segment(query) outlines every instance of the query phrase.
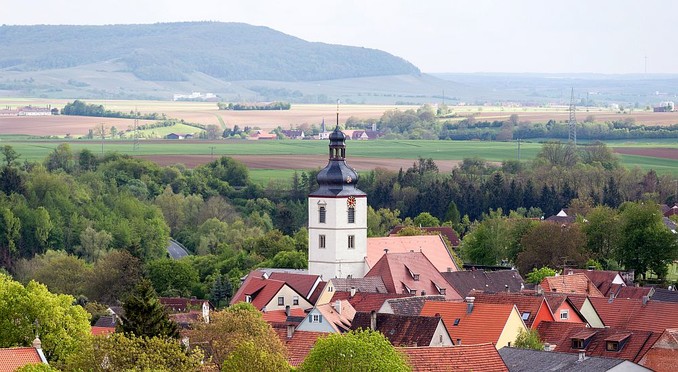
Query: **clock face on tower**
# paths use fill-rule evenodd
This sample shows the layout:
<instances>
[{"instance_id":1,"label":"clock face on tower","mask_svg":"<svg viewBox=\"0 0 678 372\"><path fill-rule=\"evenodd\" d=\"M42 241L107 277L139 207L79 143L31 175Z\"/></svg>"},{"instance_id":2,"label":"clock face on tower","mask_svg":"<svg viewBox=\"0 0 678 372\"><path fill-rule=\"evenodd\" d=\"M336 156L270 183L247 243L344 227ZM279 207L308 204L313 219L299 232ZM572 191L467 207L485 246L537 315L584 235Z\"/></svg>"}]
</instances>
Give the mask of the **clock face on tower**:
<instances>
[{"instance_id":1,"label":"clock face on tower","mask_svg":"<svg viewBox=\"0 0 678 372\"><path fill-rule=\"evenodd\" d=\"M347 198L347 206L350 208L352 208L356 206L356 198L353 196L351 196Z\"/></svg>"}]
</instances>

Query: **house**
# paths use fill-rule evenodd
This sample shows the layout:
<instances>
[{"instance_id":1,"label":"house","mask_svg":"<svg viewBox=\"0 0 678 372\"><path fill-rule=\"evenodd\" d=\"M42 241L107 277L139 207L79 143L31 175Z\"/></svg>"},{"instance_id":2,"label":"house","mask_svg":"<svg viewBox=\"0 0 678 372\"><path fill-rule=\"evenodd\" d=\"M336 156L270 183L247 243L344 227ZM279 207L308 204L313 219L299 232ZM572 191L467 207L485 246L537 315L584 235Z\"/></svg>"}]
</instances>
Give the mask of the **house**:
<instances>
[{"instance_id":1,"label":"house","mask_svg":"<svg viewBox=\"0 0 678 372\"><path fill-rule=\"evenodd\" d=\"M31 347L22 347L0 348L0 372L13 372L18 369L27 365L44 364L48 364L44 354L41 348L41 341L36 337L33 342Z\"/></svg>"},{"instance_id":2,"label":"house","mask_svg":"<svg viewBox=\"0 0 678 372\"><path fill-rule=\"evenodd\" d=\"M302 331L333 333L342 333L346 332L350 329L351 323L356 312L349 302L345 300L339 300L330 304L318 305L311 309L305 318L298 326L295 330Z\"/></svg>"},{"instance_id":3,"label":"house","mask_svg":"<svg viewBox=\"0 0 678 372\"><path fill-rule=\"evenodd\" d=\"M50 107L42 107L26 106L18 109L18 116L48 116L52 114L51 109Z\"/></svg>"},{"instance_id":4,"label":"house","mask_svg":"<svg viewBox=\"0 0 678 372\"><path fill-rule=\"evenodd\" d=\"M590 301L606 327L612 327L631 330L647 330L660 333L669 328L678 328L678 317L674 316L678 313L678 303L669 302L653 301L646 297L640 300L616 298L612 299L604 298L590 298Z\"/></svg>"},{"instance_id":5,"label":"house","mask_svg":"<svg viewBox=\"0 0 678 372\"><path fill-rule=\"evenodd\" d=\"M577 273L579 274L558 275L544 278L540 284L544 292L554 293L575 294L582 294L593 297L605 297L597 288L589 278L584 273Z\"/></svg>"},{"instance_id":6,"label":"house","mask_svg":"<svg viewBox=\"0 0 678 372\"><path fill-rule=\"evenodd\" d=\"M380 308L379 307L378 313L402 315L419 315L426 301L445 301L445 297L440 295L432 295L430 296L411 296L400 298L386 300Z\"/></svg>"},{"instance_id":7,"label":"house","mask_svg":"<svg viewBox=\"0 0 678 372\"><path fill-rule=\"evenodd\" d=\"M422 252L436 268L438 272L456 271L460 270L456 263L452 254L448 248L444 240L438 235L423 235L419 236L402 236L380 237L367 238L367 253L366 262L368 268L372 268L385 252L391 253Z\"/></svg>"},{"instance_id":8,"label":"house","mask_svg":"<svg viewBox=\"0 0 678 372\"><path fill-rule=\"evenodd\" d=\"M301 294L284 282L279 280L267 279L265 275L259 276L253 275L254 272L249 274L230 302L231 305L240 302L250 302L256 308L262 311L286 309L286 307L307 309L314 306Z\"/></svg>"},{"instance_id":9,"label":"house","mask_svg":"<svg viewBox=\"0 0 678 372\"><path fill-rule=\"evenodd\" d=\"M505 364L510 372L553 371L573 372L578 371L585 372L632 371L637 371L642 372L651 370L627 360L613 358L586 356L581 358L576 354L504 347L498 351Z\"/></svg>"},{"instance_id":10,"label":"house","mask_svg":"<svg viewBox=\"0 0 678 372\"><path fill-rule=\"evenodd\" d=\"M461 300L461 296L452 288L449 288L449 283L445 280L437 269L424 253L420 252L409 252L405 253L386 253L379 259L364 277L372 277L377 276L382 278L385 286L389 293L399 293L413 295L441 295L450 300Z\"/></svg>"},{"instance_id":11,"label":"house","mask_svg":"<svg viewBox=\"0 0 678 372\"><path fill-rule=\"evenodd\" d=\"M560 293L548 292L544 292L543 295L547 302L552 312L556 322L565 322L585 324L589 319L581 313L580 308L573 302L572 298L577 297L587 299L587 297L582 295L582 296L567 295ZM590 314L591 319L596 320L595 311Z\"/></svg>"},{"instance_id":12,"label":"house","mask_svg":"<svg viewBox=\"0 0 678 372\"><path fill-rule=\"evenodd\" d=\"M277 139L277 135L274 133L269 133L263 130L254 130L248 137L249 140L272 140Z\"/></svg>"},{"instance_id":13,"label":"house","mask_svg":"<svg viewBox=\"0 0 678 372\"><path fill-rule=\"evenodd\" d=\"M175 133L170 133L165 136L166 139L174 140L181 139L185 138L183 136L183 135Z\"/></svg>"},{"instance_id":14,"label":"house","mask_svg":"<svg viewBox=\"0 0 678 372\"><path fill-rule=\"evenodd\" d=\"M486 343L475 345L465 345L449 347L412 347L396 348L405 355L413 371L417 372L422 371L473 371L496 372L508 371L507 367L494 346L490 343Z\"/></svg>"},{"instance_id":15,"label":"house","mask_svg":"<svg viewBox=\"0 0 678 372\"><path fill-rule=\"evenodd\" d=\"M115 331L115 327L108 327L92 326L91 329L91 334L94 336L108 335L114 333Z\"/></svg>"},{"instance_id":16,"label":"house","mask_svg":"<svg viewBox=\"0 0 678 372\"><path fill-rule=\"evenodd\" d=\"M336 292L347 292L352 293L351 297L355 296L356 293L388 293L381 277L365 277L363 278L336 278L330 279L324 287L316 303L319 304L329 303Z\"/></svg>"},{"instance_id":17,"label":"house","mask_svg":"<svg viewBox=\"0 0 678 372\"><path fill-rule=\"evenodd\" d=\"M524 283L522 278L516 270L500 270L496 271L474 270L468 270L470 271L440 272L443 276L452 287L463 296L467 296L471 291L506 292L520 292L524 287Z\"/></svg>"},{"instance_id":18,"label":"house","mask_svg":"<svg viewBox=\"0 0 678 372\"><path fill-rule=\"evenodd\" d=\"M464 302L449 302L426 301L420 315L427 316L441 316L446 327L455 345L462 345L488 343L492 343L498 348L507 346L514 342L520 331L528 331L515 305L509 304L502 304L474 303L474 298L470 297Z\"/></svg>"},{"instance_id":19,"label":"house","mask_svg":"<svg viewBox=\"0 0 678 372\"><path fill-rule=\"evenodd\" d=\"M268 278L270 279L283 281L295 290L300 293L312 303L313 305L322 291L320 287L322 282L319 275L315 275L289 272L271 272Z\"/></svg>"},{"instance_id":20,"label":"house","mask_svg":"<svg viewBox=\"0 0 678 372\"><path fill-rule=\"evenodd\" d=\"M305 133L301 130L281 130L280 132L286 137L290 139L304 139L305 137Z\"/></svg>"},{"instance_id":21,"label":"house","mask_svg":"<svg viewBox=\"0 0 678 372\"><path fill-rule=\"evenodd\" d=\"M577 354L583 352L588 356L593 356L623 359L638 363L644 355L659 337L661 333L643 330L627 330L614 327L608 328L589 328L583 325L566 324L555 322L542 322L537 329L543 341L549 345L549 350L553 351Z\"/></svg>"},{"instance_id":22,"label":"house","mask_svg":"<svg viewBox=\"0 0 678 372\"><path fill-rule=\"evenodd\" d=\"M526 295L518 293L508 293L504 292L494 293L474 291L469 295L475 298L475 303L511 304L515 305L522 318L527 328L536 329L540 322L545 321L555 321L552 311L544 297Z\"/></svg>"},{"instance_id":23,"label":"house","mask_svg":"<svg viewBox=\"0 0 678 372\"><path fill-rule=\"evenodd\" d=\"M569 268L565 270L567 274L584 274L590 279L603 296L609 297L611 293L615 294L619 292L620 288L627 285L618 271L594 270Z\"/></svg>"},{"instance_id":24,"label":"house","mask_svg":"<svg viewBox=\"0 0 678 372\"><path fill-rule=\"evenodd\" d=\"M214 310L214 306L207 300L192 298L170 297L159 297L158 299L161 304L165 306L169 313L184 313L188 312L192 310L201 310L207 308L208 312L210 310Z\"/></svg>"},{"instance_id":25,"label":"house","mask_svg":"<svg viewBox=\"0 0 678 372\"><path fill-rule=\"evenodd\" d=\"M575 215L569 215L568 213L568 209L561 209L561 211L557 214L553 216L549 216L549 217L545 219L545 221L550 222L557 223L563 225L568 225L573 223L577 220Z\"/></svg>"},{"instance_id":26,"label":"house","mask_svg":"<svg viewBox=\"0 0 678 372\"><path fill-rule=\"evenodd\" d=\"M643 356L638 363L643 366L656 371L674 371L676 368L676 362L678 359L678 329L672 328L674 329L666 329L657 340Z\"/></svg>"},{"instance_id":27,"label":"house","mask_svg":"<svg viewBox=\"0 0 678 372\"><path fill-rule=\"evenodd\" d=\"M363 329L369 329L380 332L390 341L393 346L399 347L414 346L452 346L453 344L449 334L441 318L439 317L416 316L387 314L379 314L375 312L357 312L352 322L351 327L352 330Z\"/></svg>"},{"instance_id":28,"label":"house","mask_svg":"<svg viewBox=\"0 0 678 372\"><path fill-rule=\"evenodd\" d=\"M356 311L366 312L377 311L381 308L386 301L393 299L412 297L411 295L399 293L381 293L357 292L353 295L349 292L335 292L330 302L334 302L338 300L347 300L353 306Z\"/></svg>"},{"instance_id":29,"label":"house","mask_svg":"<svg viewBox=\"0 0 678 372\"><path fill-rule=\"evenodd\" d=\"M0 116L18 116L19 112L18 110L15 110L8 108L4 109L0 109Z\"/></svg>"},{"instance_id":30,"label":"house","mask_svg":"<svg viewBox=\"0 0 678 372\"><path fill-rule=\"evenodd\" d=\"M435 235L441 235L446 238L450 243L453 248L460 246L460 240L457 233L452 227L448 226L439 226L437 227L419 227L417 228L424 231L428 234ZM407 226L401 225L397 225L389 232L389 236L398 236L398 233Z\"/></svg>"}]
</instances>

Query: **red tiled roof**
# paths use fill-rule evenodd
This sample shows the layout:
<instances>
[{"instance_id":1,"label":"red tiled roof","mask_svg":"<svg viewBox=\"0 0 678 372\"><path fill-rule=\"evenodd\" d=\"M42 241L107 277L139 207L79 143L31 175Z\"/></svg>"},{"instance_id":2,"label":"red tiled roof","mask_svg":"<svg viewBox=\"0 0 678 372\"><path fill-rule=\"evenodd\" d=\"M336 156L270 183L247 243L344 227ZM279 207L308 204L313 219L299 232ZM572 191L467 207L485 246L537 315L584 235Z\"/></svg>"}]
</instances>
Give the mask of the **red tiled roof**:
<instances>
[{"instance_id":1,"label":"red tiled roof","mask_svg":"<svg viewBox=\"0 0 678 372\"><path fill-rule=\"evenodd\" d=\"M571 272L575 274L580 273L586 275L593 283L605 297L609 296L609 291L613 286L613 282L618 275L619 277L619 272L617 271L596 270L580 269L576 269L567 269L567 273ZM617 284L620 286L622 284Z\"/></svg>"},{"instance_id":2,"label":"red tiled roof","mask_svg":"<svg viewBox=\"0 0 678 372\"><path fill-rule=\"evenodd\" d=\"M567 338L570 333L576 332L587 329L585 324L581 323L546 321L541 323L536 327L541 339L544 343L548 343L552 345L559 345L565 342L570 343L570 339Z\"/></svg>"},{"instance_id":3,"label":"red tiled roof","mask_svg":"<svg viewBox=\"0 0 678 372\"><path fill-rule=\"evenodd\" d=\"M475 303L513 304L514 304L520 314L529 313L528 319L522 318L527 328L531 328L539 311L542 306L548 307L549 306L544 297L524 295L519 293L509 293L505 292L495 293L486 293L475 291L469 295L475 297ZM551 317L550 320L553 320L552 313L552 309L547 309Z\"/></svg>"},{"instance_id":4,"label":"red tiled roof","mask_svg":"<svg viewBox=\"0 0 678 372\"><path fill-rule=\"evenodd\" d=\"M267 311L262 314L263 319L270 324L275 323L279 324L283 324L287 322L288 314L287 316L286 310L275 310L271 311ZM299 308L290 308L290 316L297 317L305 317L306 313L303 309Z\"/></svg>"},{"instance_id":5,"label":"red tiled roof","mask_svg":"<svg viewBox=\"0 0 678 372\"><path fill-rule=\"evenodd\" d=\"M296 331L293 333L292 338L287 339L285 330L285 333L279 334L283 343L287 349L288 353L288 361L291 366L298 367L304 360L319 338L327 336L329 333L320 332Z\"/></svg>"},{"instance_id":6,"label":"red tiled roof","mask_svg":"<svg viewBox=\"0 0 678 372\"><path fill-rule=\"evenodd\" d=\"M337 306L336 301L326 304L316 306L315 309L321 313L326 322L332 325L336 332L345 332L349 330L353 318L355 317L356 311L348 301L342 300L344 301L340 301L340 312L337 311L336 306Z\"/></svg>"},{"instance_id":7,"label":"red tiled roof","mask_svg":"<svg viewBox=\"0 0 678 372\"><path fill-rule=\"evenodd\" d=\"M376 316L376 325L375 330L380 332L390 341L392 345L399 347L412 346L430 346L432 341L438 342L434 338L435 333L441 319L440 317L412 316L379 313ZM363 312L358 312L354 317L351 326L352 330L371 328L371 313Z\"/></svg>"},{"instance_id":8,"label":"red tiled roof","mask_svg":"<svg viewBox=\"0 0 678 372\"><path fill-rule=\"evenodd\" d=\"M379 260L364 277L377 276L381 277L387 290L391 293L397 293L423 295L443 295L449 300L460 300L461 296L453 289L423 252L393 253L386 254ZM411 294L409 290L416 292Z\"/></svg>"},{"instance_id":9,"label":"red tiled roof","mask_svg":"<svg viewBox=\"0 0 678 372\"><path fill-rule=\"evenodd\" d=\"M286 283L292 288L307 298L312 294L311 290L314 290L317 282L319 281L320 277L319 275L301 274L294 273L272 272L269 277L269 279L277 280L282 281Z\"/></svg>"},{"instance_id":10,"label":"red tiled roof","mask_svg":"<svg viewBox=\"0 0 678 372\"><path fill-rule=\"evenodd\" d=\"M231 300L230 305L240 302L245 302L248 294L252 299L252 305L256 308L260 310L270 302L272 298L276 295L285 284L285 282L271 279L264 279L250 274Z\"/></svg>"},{"instance_id":11,"label":"red tiled roof","mask_svg":"<svg viewBox=\"0 0 678 372\"><path fill-rule=\"evenodd\" d=\"M635 362L639 361L644 354L659 336L650 331L629 331L612 328L597 329L587 328L584 330L574 330L567 334L563 341L557 345L554 351L574 353L578 353L580 348L572 348L571 338L585 339L589 339L588 343L585 347L586 355L623 359ZM607 341L617 341L620 345L620 351L607 351ZM586 332L585 336L582 332Z\"/></svg>"},{"instance_id":12,"label":"red tiled roof","mask_svg":"<svg viewBox=\"0 0 678 372\"><path fill-rule=\"evenodd\" d=\"M460 245L460 240L457 233L452 227L448 226L442 226L438 227L418 227L418 229L422 230L429 233L433 232L434 233L439 234L447 238L453 247L456 247ZM401 225L397 225L389 232L389 236L397 236L398 232L406 226Z\"/></svg>"},{"instance_id":13,"label":"red tiled roof","mask_svg":"<svg viewBox=\"0 0 678 372\"><path fill-rule=\"evenodd\" d=\"M653 287L643 287L625 286L620 287L615 296L615 297L619 298L636 299L641 299L645 296L650 296L653 290Z\"/></svg>"},{"instance_id":14,"label":"red tiled roof","mask_svg":"<svg viewBox=\"0 0 678 372\"><path fill-rule=\"evenodd\" d=\"M642 305L642 300L636 300L619 298L611 300L607 298L588 298L606 327L624 328L629 324L630 320L638 314Z\"/></svg>"},{"instance_id":15,"label":"red tiled roof","mask_svg":"<svg viewBox=\"0 0 678 372\"><path fill-rule=\"evenodd\" d=\"M323 291L327 282L323 281L320 281L313 292L308 298L309 302L313 305L316 303Z\"/></svg>"},{"instance_id":16,"label":"red tiled roof","mask_svg":"<svg viewBox=\"0 0 678 372\"><path fill-rule=\"evenodd\" d=\"M396 298L410 297L409 295L390 293L365 293L357 292L354 296L350 297L350 292L335 292L330 302L333 303L338 300L348 300L350 304L354 307L356 311L367 312L374 311L378 311L386 300Z\"/></svg>"},{"instance_id":17,"label":"red tiled roof","mask_svg":"<svg viewBox=\"0 0 678 372\"><path fill-rule=\"evenodd\" d=\"M585 294L594 297L604 297L603 295L586 275L582 274L573 274L569 275L561 275L544 278L540 284L545 292L552 292L569 294L574 293Z\"/></svg>"},{"instance_id":18,"label":"red tiled roof","mask_svg":"<svg viewBox=\"0 0 678 372\"><path fill-rule=\"evenodd\" d=\"M468 271L446 272L441 272L441 274L459 294L465 297L473 290L496 292L508 291L515 292L520 291L523 284L523 280L519 273L515 270L501 270L495 271L473 270Z\"/></svg>"},{"instance_id":19,"label":"red tiled roof","mask_svg":"<svg viewBox=\"0 0 678 372\"><path fill-rule=\"evenodd\" d=\"M656 371L674 371L676 366L676 362L678 359L678 329L666 329L648 351L647 351L639 362L640 365L650 368Z\"/></svg>"},{"instance_id":20,"label":"red tiled roof","mask_svg":"<svg viewBox=\"0 0 678 372\"><path fill-rule=\"evenodd\" d=\"M405 354L413 371L486 371L490 372L499 371L509 371L496 349L491 343L486 344L472 345L466 345L451 347L415 347L399 348L397 349Z\"/></svg>"},{"instance_id":21,"label":"red tiled roof","mask_svg":"<svg viewBox=\"0 0 678 372\"><path fill-rule=\"evenodd\" d=\"M447 246L440 236L434 235L422 235L419 236L372 237L367 239L367 255L366 260L368 267L372 268L381 258L384 254L384 250L388 248L388 253L422 252L434 266L438 272L447 272L449 267L453 271L459 271Z\"/></svg>"},{"instance_id":22,"label":"red tiled roof","mask_svg":"<svg viewBox=\"0 0 678 372\"><path fill-rule=\"evenodd\" d=\"M41 364L42 362L40 356L35 348L31 347L15 347L13 348L0 348L0 372L12 372L21 367L32 364Z\"/></svg>"},{"instance_id":23,"label":"red tiled roof","mask_svg":"<svg viewBox=\"0 0 678 372\"><path fill-rule=\"evenodd\" d=\"M115 327L104 327L92 326L91 329L91 334L95 336L102 335L106 335L111 334L115 332Z\"/></svg>"},{"instance_id":24,"label":"red tiled roof","mask_svg":"<svg viewBox=\"0 0 678 372\"><path fill-rule=\"evenodd\" d=\"M451 338L456 345L458 339L461 339L462 345L466 344L495 343L497 342L512 312L516 307L512 304L494 304L480 303L474 304L471 313L468 313L467 308L468 304L464 302L444 302L433 301L425 303L420 315L427 316L441 316ZM458 318L457 326L453 325Z\"/></svg>"}]
</instances>

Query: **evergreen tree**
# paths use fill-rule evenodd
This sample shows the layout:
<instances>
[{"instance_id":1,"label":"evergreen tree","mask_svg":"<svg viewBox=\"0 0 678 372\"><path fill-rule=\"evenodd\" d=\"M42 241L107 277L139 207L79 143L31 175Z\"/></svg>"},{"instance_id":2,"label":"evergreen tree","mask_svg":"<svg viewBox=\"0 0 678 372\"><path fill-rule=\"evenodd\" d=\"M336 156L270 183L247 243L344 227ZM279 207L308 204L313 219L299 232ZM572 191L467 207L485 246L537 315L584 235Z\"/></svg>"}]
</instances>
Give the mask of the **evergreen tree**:
<instances>
[{"instance_id":1,"label":"evergreen tree","mask_svg":"<svg viewBox=\"0 0 678 372\"><path fill-rule=\"evenodd\" d=\"M617 208L622 202L622 198L618 186L613 177L610 177L607 184L604 186L603 193L603 204L613 208Z\"/></svg>"},{"instance_id":2,"label":"evergreen tree","mask_svg":"<svg viewBox=\"0 0 678 372\"><path fill-rule=\"evenodd\" d=\"M142 279L136 286L123 305L124 313L122 317L122 321L118 326L118 331L137 336L158 337L166 337L179 338L179 333L178 325L170 320L164 306L160 303L156 293L150 281L146 279Z\"/></svg>"}]
</instances>

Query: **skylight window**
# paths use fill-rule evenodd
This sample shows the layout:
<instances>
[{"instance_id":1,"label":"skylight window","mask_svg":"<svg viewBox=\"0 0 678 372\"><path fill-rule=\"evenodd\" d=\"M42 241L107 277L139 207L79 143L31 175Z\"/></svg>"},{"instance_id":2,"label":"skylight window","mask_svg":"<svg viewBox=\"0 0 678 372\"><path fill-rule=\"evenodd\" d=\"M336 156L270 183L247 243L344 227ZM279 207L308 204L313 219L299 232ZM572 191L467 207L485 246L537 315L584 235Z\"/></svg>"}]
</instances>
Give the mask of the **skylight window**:
<instances>
[{"instance_id":1,"label":"skylight window","mask_svg":"<svg viewBox=\"0 0 678 372\"><path fill-rule=\"evenodd\" d=\"M527 321L529 318L531 314L530 312L523 312L521 316L523 320L523 321Z\"/></svg>"}]
</instances>

